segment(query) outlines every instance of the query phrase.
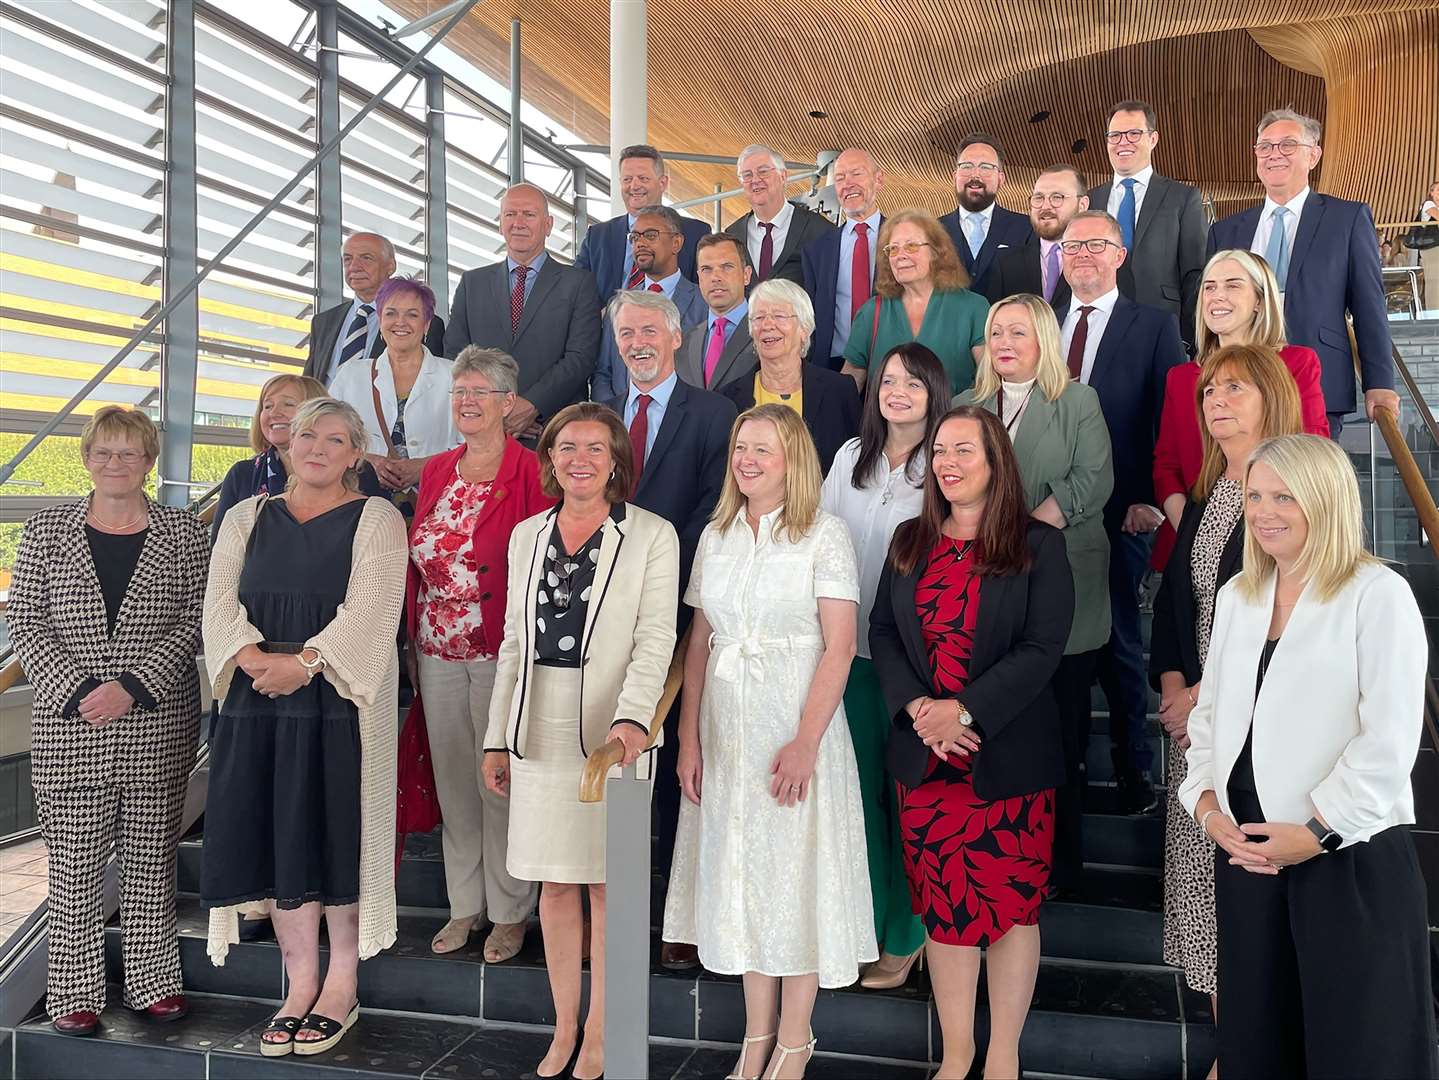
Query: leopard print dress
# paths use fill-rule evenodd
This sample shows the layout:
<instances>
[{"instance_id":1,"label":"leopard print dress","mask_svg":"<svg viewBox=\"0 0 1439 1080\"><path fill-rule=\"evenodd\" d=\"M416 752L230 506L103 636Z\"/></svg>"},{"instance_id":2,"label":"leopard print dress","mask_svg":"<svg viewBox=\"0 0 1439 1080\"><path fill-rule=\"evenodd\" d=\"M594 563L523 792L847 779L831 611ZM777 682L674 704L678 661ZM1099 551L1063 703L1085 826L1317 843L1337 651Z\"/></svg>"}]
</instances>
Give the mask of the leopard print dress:
<instances>
[{"instance_id":1,"label":"leopard print dress","mask_svg":"<svg viewBox=\"0 0 1439 1080\"><path fill-rule=\"evenodd\" d=\"M1186 756L1171 740L1168 751L1168 791L1165 838L1163 960L1182 969L1188 986L1201 993L1216 992L1217 938L1213 866L1215 845L1203 834L1175 795L1187 772ZM1237 482L1221 477L1212 489L1195 536L1191 556L1191 576L1195 602L1197 649L1201 666L1207 658L1215 605L1218 569L1223 550L1243 515L1242 489Z\"/></svg>"}]
</instances>

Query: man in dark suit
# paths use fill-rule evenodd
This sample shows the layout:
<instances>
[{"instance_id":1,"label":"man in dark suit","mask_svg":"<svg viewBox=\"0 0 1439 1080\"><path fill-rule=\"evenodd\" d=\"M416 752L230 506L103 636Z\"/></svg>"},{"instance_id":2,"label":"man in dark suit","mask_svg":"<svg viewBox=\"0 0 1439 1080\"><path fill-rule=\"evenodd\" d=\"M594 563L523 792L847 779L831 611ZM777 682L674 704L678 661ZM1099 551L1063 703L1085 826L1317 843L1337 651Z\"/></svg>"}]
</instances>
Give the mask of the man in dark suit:
<instances>
[{"instance_id":1,"label":"man in dark suit","mask_svg":"<svg viewBox=\"0 0 1439 1080\"><path fill-rule=\"evenodd\" d=\"M803 285L801 253L805 247L836 226L822 216L788 201L784 194L788 173L783 158L767 145L752 145L741 152L737 160L737 175L752 209L724 230L747 246L751 262L755 269L754 284L777 276Z\"/></svg>"},{"instance_id":2,"label":"man in dark suit","mask_svg":"<svg viewBox=\"0 0 1439 1080\"><path fill-rule=\"evenodd\" d=\"M686 241L681 230L682 217L670 207L648 206L636 212L634 230L630 235L635 265L641 271L642 279L637 289L669 297L680 312L682 331L705 321L708 310L697 286L681 275L677 264ZM628 385L627 370L615 344L611 313L603 322L601 352L591 386L591 398L597 401L607 401L626 392ZM607 306L614 307L612 296Z\"/></svg>"},{"instance_id":3,"label":"man in dark suit","mask_svg":"<svg viewBox=\"0 0 1439 1080\"><path fill-rule=\"evenodd\" d=\"M1002 148L998 140L988 134L976 133L965 137L957 151L954 180L960 207L939 219L952 239L970 277L972 290L987 296L988 278L997 254L1004 249L1021 246L1031 233L1030 219L996 204L997 193L1004 181Z\"/></svg>"},{"instance_id":4,"label":"man in dark suit","mask_svg":"<svg viewBox=\"0 0 1439 1080\"><path fill-rule=\"evenodd\" d=\"M861 148L844 149L834 163L834 185L844 221L840 229L826 232L801 252L803 285L813 301L816 325L807 359L839 371L854 315L872 295L877 262L878 240L883 221L876 204L885 178L871 154Z\"/></svg>"},{"instance_id":5,"label":"man in dark suit","mask_svg":"<svg viewBox=\"0 0 1439 1080\"><path fill-rule=\"evenodd\" d=\"M385 238L373 233L353 232L343 245L342 262L344 277L355 298L315 314L311 320L308 355L302 373L328 385L341 364L357 357L368 359L379 356L385 347L379 333L379 315L374 303L379 288L395 274L396 262L393 245ZM432 318L425 336L425 345L435 356L443 355L445 321L437 315Z\"/></svg>"},{"instance_id":6,"label":"man in dark suit","mask_svg":"<svg viewBox=\"0 0 1439 1080\"><path fill-rule=\"evenodd\" d=\"M1257 175L1267 194L1263 205L1217 221L1208 234L1207 253L1231 249L1249 250L1266 258L1275 272L1283 298L1287 343L1314 348L1321 360L1323 389L1332 437L1338 439L1345 414L1356 408L1354 366L1345 317L1348 310L1358 348L1365 413L1372 420L1376 406L1398 411L1386 302L1371 210L1366 204L1311 192L1308 176L1321 157L1319 122L1286 109L1269 112L1260 123L1255 150Z\"/></svg>"},{"instance_id":7,"label":"man in dark suit","mask_svg":"<svg viewBox=\"0 0 1439 1080\"><path fill-rule=\"evenodd\" d=\"M995 260L986 297L993 303L1011 295L1029 293L1043 297L1054 311L1058 321L1062 323L1068 312L1071 296L1069 284L1064 280L1060 244L1065 230L1075 215L1088 209L1089 200L1083 175L1072 165L1060 164L1045 169L1036 180L1030 200L1031 234L1022 245L1000 251Z\"/></svg>"},{"instance_id":8,"label":"man in dark suit","mask_svg":"<svg viewBox=\"0 0 1439 1080\"><path fill-rule=\"evenodd\" d=\"M1148 773L1152 763L1147 724L1148 688L1141 636L1139 591L1148 568L1154 533L1164 517L1155 505L1152 478L1154 448L1169 369L1187 360L1175 314L1129 301L1118 289L1117 276L1126 254L1117 222L1104 211L1090 210L1077 214L1066 229L1062 250L1063 272L1074 297L1061 331L1061 347L1071 374L1097 392L1110 436L1114 474L1113 492L1103 512L1110 545L1111 638L1098 657L1099 679L1109 702L1111 751L1123 809L1131 813L1148 813L1156 802Z\"/></svg>"},{"instance_id":9,"label":"man in dark suit","mask_svg":"<svg viewBox=\"0 0 1439 1080\"><path fill-rule=\"evenodd\" d=\"M593 272L601 304L606 303L617 289L640 287L639 274L628 238L634 228L636 215L641 208L660 204L670 182L665 162L659 151L646 143L624 147L620 154L619 182L627 213L590 226L582 242L575 266ZM694 254L697 241L710 231L705 222L681 215L681 229L685 242L679 258L679 272L692 282L695 276Z\"/></svg>"},{"instance_id":10,"label":"man in dark suit","mask_svg":"<svg viewBox=\"0 0 1439 1080\"><path fill-rule=\"evenodd\" d=\"M1119 222L1127 255L1117 278L1122 294L1136 302L1170 311L1179 318L1182 339L1193 352L1197 298L1205 262L1204 249L1206 223L1199 189L1156 174L1150 160L1160 138L1153 108L1143 101L1125 100L1112 107L1105 138L1108 155L1114 171L1112 181L1090 190L1090 206L1105 210Z\"/></svg>"},{"instance_id":11,"label":"man in dark suit","mask_svg":"<svg viewBox=\"0 0 1439 1080\"><path fill-rule=\"evenodd\" d=\"M500 201L500 232L507 246L506 260L462 274L451 308L451 324L445 336L445 355L453 359L468 344L498 348L514 357L519 367L519 393L505 426L509 433L530 440L537 438L544 421L568 404L586 399L599 347L600 315L593 277L588 271L565 265L545 253L545 242L553 226L546 194L533 184L519 183L507 189Z\"/></svg>"},{"instance_id":12,"label":"man in dark suit","mask_svg":"<svg viewBox=\"0 0 1439 1080\"><path fill-rule=\"evenodd\" d=\"M728 233L706 235L700 242L696 263L700 290L707 306L707 313L703 322L686 332L676 358L676 368L680 378L691 385L717 391L736 379L752 375L759 362L748 328L746 290L753 276L745 244Z\"/></svg>"},{"instance_id":13,"label":"man in dark suit","mask_svg":"<svg viewBox=\"0 0 1439 1080\"><path fill-rule=\"evenodd\" d=\"M663 517L675 527L680 546L679 615L676 628L682 641L693 611L682 602L699 539L720 495L728 465L728 436L736 414L733 404L719 395L684 383L675 372L675 353L681 342L679 309L659 293L624 291L610 304L620 354L629 372L628 390L606 401L628 427L638 462L636 487L630 499L640 507ZM676 771L678 748L678 702L666 719L656 778L657 870L667 876L673 851L681 796ZM664 943L660 962L670 968L694 967L699 963L694 946Z\"/></svg>"}]
</instances>

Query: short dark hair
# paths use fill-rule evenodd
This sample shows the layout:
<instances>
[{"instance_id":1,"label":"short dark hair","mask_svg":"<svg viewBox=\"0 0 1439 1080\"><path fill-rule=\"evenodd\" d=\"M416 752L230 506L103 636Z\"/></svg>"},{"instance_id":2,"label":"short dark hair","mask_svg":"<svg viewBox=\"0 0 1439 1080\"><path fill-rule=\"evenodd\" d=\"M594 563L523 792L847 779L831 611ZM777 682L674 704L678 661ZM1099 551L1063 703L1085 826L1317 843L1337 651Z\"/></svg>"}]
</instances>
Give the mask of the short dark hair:
<instances>
[{"instance_id":1,"label":"short dark hair","mask_svg":"<svg viewBox=\"0 0 1439 1080\"><path fill-rule=\"evenodd\" d=\"M1065 163L1060 163L1048 167L1042 170L1039 177L1061 173L1068 173L1072 175L1077 186L1077 190L1080 195L1086 195L1089 190L1085 176L1079 168L1071 164Z\"/></svg>"},{"instance_id":2,"label":"short dark hair","mask_svg":"<svg viewBox=\"0 0 1439 1080\"><path fill-rule=\"evenodd\" d=\"M632 159L645 159L654 162L658 175L665 175L667 170L665 161L661 153L654 146L647 144L635 144L623 148L619 156L619 163Z\"/></svg>"},{"instance_id":3,"label":"short dark hair","mask_svg":"<svg viewBox=\"0 0 1439 1080\"><path fill-rule=\"evenodd\" d=\"M662 205L656 204L640 208L635 213L636 220L641 216L659 216L676 235L683 235L683 220L680 214L672 208Z\"/></svg>"},{"instance_id":4,"label":"short dark hair","mask_svg":"<svg viewBox=\"0 0 1439 1080\"><path fill-rule=\"evenodd\" d=\"M1144 101L1136 99L1125 99L1114 104L1109 111L1106 118L1106 125L1118 112L1140 112L1144 114L1146 125L1149 130L1156 130L1157 120L1153 106Z\"/></svg>"},{"instance_id":5,"label":"short dark hair","mask_svg":"<svg viewBox=\"0 0 1439 1080\"><path fill-rule=\"evenodd\" d=\"M550 453L564 428L575 422L596 422L606 427L612 462L612 474L605 486L604 497L611 504L625 502L629 497L636 473L629 433L617 414L607 406L594 402L582 402L565 406L548 421L538 441L536 453L539 460L541 488L552 499L562 499L564 493L557 479Z\"/></svg>"},{"instance_id":6,"label":"short dark hair","mask_svg":"<svg viewBox=\"0 0 1439 1080\"><path fill-rule=\"evenodd\" d=\"M961 154L972 145L981 144L988 145L994 150L1000 169L1004 168L1005 151L1002 145L998 139L991 135L983 132L972 132L964 137L957 148L955 159L957 163Z\"/></svg>"},{"instance_id":7,"label":"short dark hair","mask_svg":"<svg viewBox=\"0 0 1439 1080\"><path fill-rule=\"evenodd\" d=\"M719 233L710 233L701 238L695 245L696 257L704 249L722 244L733 244L739 255L742 267L754 269L745 243L731 234L721 232Z\"/></svg>"}]
</instances>

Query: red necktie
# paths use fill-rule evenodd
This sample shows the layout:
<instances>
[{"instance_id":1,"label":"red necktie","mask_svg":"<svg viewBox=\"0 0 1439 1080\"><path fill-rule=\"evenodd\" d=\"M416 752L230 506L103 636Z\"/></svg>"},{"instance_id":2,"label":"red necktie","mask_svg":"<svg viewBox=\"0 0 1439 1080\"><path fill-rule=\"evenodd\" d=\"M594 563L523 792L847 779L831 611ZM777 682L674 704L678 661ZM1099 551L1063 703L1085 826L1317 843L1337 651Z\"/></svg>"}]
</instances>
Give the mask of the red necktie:
<instances>
[{"instance_id":1,"label":"red necktie","mask_svg":"<svg viewBox=\"0 0 1439 1080\"><path fill-rule=\"evenodd\" d=\"M758 279L762 281L768 279L773 268L773 261L774 253L772 232L774 227L774 223L760 223L760 227L765 231L761 246L758 275Z\"/></svg>"},{"instance_id":2,"label":"red necktie","mask_svg":"<svg viewBox=\"0 0 1439 1080\"><path fill-rule=\"evenodd\" d=\"M655 293L662 293L663 291L662 286L657 282L652 282L648 287L648 291Z\"/></svg>"},{"instance_id":3,"label":"red necktie","mask_svg":"<svg viewBox=\"0 0 1439 1080\"><path fill-rule=\"evenodd\" d=\"M851 320L871 296L870 265L870 248L867 234L869 226L863 222L855 224L855 237L851 269Z\"/></svg>"},{"instance_id":4,"label":"red necktie","mask_svg":"<svg viewBox=\"0 0 1439 1080\"><path fill-rule=\"evenodd\" d=\"M643 281L644 277L644 272L636 265L632 267L626 286L626 290L633 290L639 288Z\"/></svg>"},{"instance_id":5,"label":"red necktie","mask_svg":"<svg viewBox=\"0 0 1439 1080\"><path fill-rule=\"evenodd\" d=\"M1072 379L1079 380L1082 374L1088 330L1088 317L1095 307L1087 305L1079 308L1079 318L1074 330L1067 357L1069 371Z\"/></svg>"},{"instance_id":6,"label":"red necktie","mask_svg":"<svg viewBox=\"0 0 1439 1080\"><path fill-rule=\"evenodd\" d=\"M647 410L652 399L650 395L642 393L636 397L636 412L629 429L634 467L634 475L630 498L633 499L638 487L645 460L648 427Z\"/></svg>"},{"instance_id":7,"label":"red necktie","mask_svg":"<svg viewBox=\"0 0 1439 1080\"><path fill-rule=\"evenodd\" d=\"M723 353L726 342L725 333L729 325L725 318L721 317L716 319L711 335L704 360L704 381L706 389L711 386L715 371Z\"/></svg>"},{"instance_id":8,"label":"red necktie","mask_svg":"<svg viewBox=\"0 0 1439 1080\"><path fill-rule=\"evenodd\" d=\"M515 272L515 283L511 294L510 309L512 336L516 333L523 313L525 298L525 281L530 267L523 265L517 265Z\"/></svg>"}]
</instances>

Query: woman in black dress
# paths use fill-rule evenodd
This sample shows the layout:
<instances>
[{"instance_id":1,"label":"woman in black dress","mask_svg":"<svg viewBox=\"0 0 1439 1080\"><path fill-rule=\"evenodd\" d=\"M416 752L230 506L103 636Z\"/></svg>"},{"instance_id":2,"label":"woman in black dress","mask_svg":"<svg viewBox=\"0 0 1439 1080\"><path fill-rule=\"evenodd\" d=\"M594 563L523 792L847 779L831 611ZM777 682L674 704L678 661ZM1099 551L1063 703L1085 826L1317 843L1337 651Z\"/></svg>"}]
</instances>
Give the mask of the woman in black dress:
<instances>
[{"instance_id":1,"label":"woman in black dress","mask_svg":"<svg viewBox=\"0 0 1439 1080\"><path fill-rule=\"evenodd\" d=\"M220 708L211 737L212 761L201 880L201 897L211 909L210 954L219 963L237 934L235 911L244 904L269 900L286 967L288 998L262 1039L263 1055L315 1054L334 1046L357 1017L357 962L394 942L395 925L392 856L398 670L394 641L403 595L407 543L402 518L388 501L357 494L357 472L365 447L364 425L351 407L325 397L302 405L292 421L292 474L285 494L248 499L232 509L218 537L205 604L205 651ZM322 913L327 925L330 964L322 986L319 975L318 930Z\"/></svg>"}]
</instances>

